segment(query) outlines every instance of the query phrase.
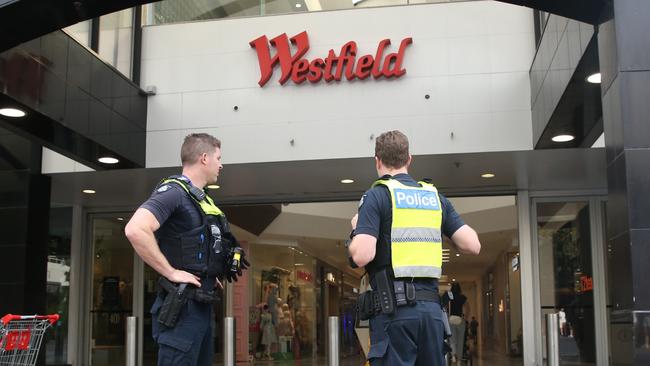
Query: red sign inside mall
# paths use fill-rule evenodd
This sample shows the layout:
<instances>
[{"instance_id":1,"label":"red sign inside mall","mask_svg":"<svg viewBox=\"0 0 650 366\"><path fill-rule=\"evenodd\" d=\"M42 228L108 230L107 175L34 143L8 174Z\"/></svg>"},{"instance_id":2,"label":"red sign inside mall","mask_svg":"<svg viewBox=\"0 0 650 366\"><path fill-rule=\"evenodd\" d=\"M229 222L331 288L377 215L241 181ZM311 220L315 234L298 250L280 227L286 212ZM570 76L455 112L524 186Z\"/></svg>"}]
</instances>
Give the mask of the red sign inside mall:
<instances>
[{"instance_id":1,"label":"red sign inside mall","mask_svg":"<svg viewBox=\"0 0 650 366\"><path fill-rule=\"evenodd\" d=\"M407 72L402 66L406 47L412 43L411 36L402 40L397 53L390 53L384 56L385 49L392 43L388 38L379 42L376 53L360 56L357 60L357 44L353 41L348 42L343 45L338 55L332 48L325 58L316 58L311 61L303 57L310 48L307 32L304 31L290 38L284 33L270 40L264 35L250 42L250 46L256 50L258 58L261 76L258 84L263 87L270 79L275 69L279 66L281 73L279 84L284 85L290 78L296 85L307 81L314 83L320 82L323 78L326 82L339 81L345 77L348 81L357 78L362 80L371 76L376 79L383 77L388 78L399 78ZM276 49L275 55L271 56L270 45ZM292 44L295 48L295 52L291 54Z\"/></svg>"}]
</instances>

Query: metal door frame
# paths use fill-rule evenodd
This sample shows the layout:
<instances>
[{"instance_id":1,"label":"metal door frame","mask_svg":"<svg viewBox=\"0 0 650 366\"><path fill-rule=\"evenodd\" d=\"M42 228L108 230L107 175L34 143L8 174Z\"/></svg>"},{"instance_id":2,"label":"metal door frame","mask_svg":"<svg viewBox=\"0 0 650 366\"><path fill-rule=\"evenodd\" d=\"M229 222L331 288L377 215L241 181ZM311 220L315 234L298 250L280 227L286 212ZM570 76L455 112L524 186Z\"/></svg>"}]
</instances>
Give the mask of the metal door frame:
<instances>
[{"instance_id":1,"label":"metal door frame","mask_svg":"<svg viewBox=\"0 0 650 366\"><path fill-rule=\"evenodd\" d=\"M96 218L130 217L133 212L132 208L103 210L86 210L80 207L75 207L76 214L80 216L82 222L79 228L81 233L81 239L72 244L73 263L79 264L72 275L78 279L74 287L80 290L71 296L71 310L75 311L76 326L70 329L70 336L74 336L70 342L69 349L74 351L68 354L75 358L69 357L69 361L76 360L75 364L86 365L91 365L91 351L92 325L90 314L93 292L92 284L94 249L92 234L92 222ZM143 279L144 273L144 264L134 249L133 276L132 315L138 317L137 338L138 365L142 364L142 352L143 342L139 341L143 338L142 321L143 317L144 289Z\"/></svg>"},{"instance_id":2,"label":"metal door frame","mask_svg":"<svg viewBox=\"0 0 650 366\"><path fill-rule=\"evenodd\" d=\"M539 247L537 231L537 204L551 202L587 202L589 206L591 246L592 251L591 256L594 287L594 321L596 337L596 365L605 366L609 364L609 351L607 311L607 285L605 271L605 229L603 204L607 199L606 192L597 191L579 192L518 192L518 205L527 207L519 207L520 231L520 252L522 256L522 314L524 326L524 364L540 366L544 364L541 316ZM532 286L526 286L525 292L523 284L529 284L532 279ZM528 265L531 271L523 271ZM525 243L531 244L526 249ZM535 352L530 352L531 346ZM527 225L525 216L528 216Z\"/></svg>"}]
</instances>

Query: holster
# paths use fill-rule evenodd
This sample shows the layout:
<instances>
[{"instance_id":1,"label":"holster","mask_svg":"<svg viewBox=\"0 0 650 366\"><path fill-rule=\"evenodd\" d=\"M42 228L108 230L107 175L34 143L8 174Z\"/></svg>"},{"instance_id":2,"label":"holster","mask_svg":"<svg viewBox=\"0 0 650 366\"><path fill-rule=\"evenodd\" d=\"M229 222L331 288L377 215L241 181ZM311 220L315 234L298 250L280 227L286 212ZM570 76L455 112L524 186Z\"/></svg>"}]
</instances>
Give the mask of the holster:
<instances>
[{"instance_id":1,"label":"holster","mask_svg":"<svg viewBox=\"0 0 650 366\"><path fill-rule=\"evenodd\" d=\"M371 290L365 292L360 295L357 301L357 306L358 318L361 320L367 320L375 315L380 313L381 309L377 293Z\"/></svg>"},{"instance_id":2,"label":"holster","mask_svg":"<svg viewBox=\"0 0 650 366\"><path fill-rule=\"evenodd\" d=\"M214 290L206 291L200 288L193 287L188 285L183 292L185 298L194 300L201 303L206 303L211 304L217 299L217 294ZM165 297L167 293L178 292L178 285L170 281L163 277L159 278L159 286Z\"/></svg>"},{"instance_id":3,"label":"holster","mask_svg":"<svg viewBox=\"0 0 650 366\"><path fill-rule=\"evenodd\" d=\"M162 286L166 293L164 296L164 300L157 317L158 322L169 328L173 328L177 321L181 311L188 299L186 292L187 284L183 283L176 286L172 284L166 279L161 277L160 281L161 285L164 280L167 286ZM172 291L167 291L170 284L175 289Z\"/></svg>"}]
</instances>

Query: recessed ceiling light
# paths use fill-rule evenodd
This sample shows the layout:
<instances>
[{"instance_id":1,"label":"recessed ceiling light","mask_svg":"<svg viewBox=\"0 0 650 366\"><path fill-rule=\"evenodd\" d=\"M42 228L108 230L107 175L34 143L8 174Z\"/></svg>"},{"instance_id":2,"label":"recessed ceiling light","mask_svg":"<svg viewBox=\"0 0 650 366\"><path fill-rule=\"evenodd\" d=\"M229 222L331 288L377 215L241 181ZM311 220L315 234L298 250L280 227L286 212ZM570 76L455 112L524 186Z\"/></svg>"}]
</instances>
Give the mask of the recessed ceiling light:
<instances>
[{"instance_id":1,"label":"recessed ceiling light","mask_svg":"<svg viewBox=\"0 0 650 366\"><path fill-rule=\"evenodd\" d=\"M212 189L218 189L221 187L218 185L214 184L212 185L208 185L207 188Z\"/></svg>"},{"instance_id":2,"label":"recessed ceiling light","mask_svg":"<svg viewBox=\"0 0 650 366\"><path fill-rule=\"evenodd\" d=\"M0 115L4 115L3 116L15 118L23 117L27 114L25 112L19 109L13 108L3 108L1 109L0 110Z\"/></svg>"},{"instance_id":3,"label":"recessed ceiling light","mask_svg":"<svg viewBox=\"0 0 650 366\"><path fill-rule=\"evenodd\" d=\"M118 217L117 219L118 221L122 221L125 219L121 217Z\"/></svg>"},{"instance_id":4,"label":"recessed ceiling light","mask_svg":"<svg viewBox=\"0 0 650 366\"><path fill-rule=\"evenodd\" d=\"M352 179L342 179L340 182L344 184L349 184L354 183L354 180Z\"/></svg>"},{"instance_id":5,"label":"recessed ceiling light","mask_svg":"<svg viewBox=\"0 0 650 366\"><path fill-rule=\"evenodd\" d=\"M115 164L119 162L119 160L113 157L107 156L102 157L98 158L98 161L105 164Z\"/></svg>"},{"instance_id":6,"label":"recessed ceiling light","mask_svg":"<svg viewBox=\"0 0 650 366\"><path fill-rule=\"evenodd\" d=\"M485 173L480 176L483 178L494 178L495 176L495 174L491 173Z\"/></svg>"},{"instance_id":7,"label":"recessed ceiling light","mask_svg":"<svg viewBox=\"0 0 650 366\"><path fill-rule=\"evenodd\" d=\"M557 142L568 142L574 140L575 137L572 135L565 134L561 135L553 136L552 141Z\"/></svg>"},{"instance_id":8,"label":"recessed ceiling light","mask_svg":"<svg viewBox=\"0 0 650 366\"><path fill-rule=\"evenodd\" d=\"M301 8L302 6L302 4L298 3L296 3L295 6L297 8Z\"/></svg>"},{"instance_id":9,"label":"recessed ceiling light","mask_svg":"<svg viewBox=\"0 0 650 366\"><path fill-rule=\"evenodd\" d=\"M451 280L454 282L457 280L455 278Z\"/></svg>"},{"instance_id":10,"label":"recessed ceiling light","mask_svg":"<svg viewBox=\"0 0 650 366\"><path fill-rule=\"evenodd\" d=\"M95 194L96 192L95 190L89 189L85 189L81 192L88 194Z\"/></svg>"},{"instance_id":11,"label":"recessed ceiling light","mask_svg":"<svg viewBox=\"0 0 650 366\"><path fill-rule=\"evenodd\" d=\"M602 76L601 78L601 73L595 73L587 77L587 81L590 83L596 84L600 84L601 82Z\"/></svg>"},{"instance_id":12,"label":"recessed ceiling light","mask_svg":"<svg viewBox=\"0 0 650 366\"><path fill-rule=\"evenodd\" d=\"M458 253L456 253L456 257L460 257L460 254Z\"/></svg>"}]
</instances>

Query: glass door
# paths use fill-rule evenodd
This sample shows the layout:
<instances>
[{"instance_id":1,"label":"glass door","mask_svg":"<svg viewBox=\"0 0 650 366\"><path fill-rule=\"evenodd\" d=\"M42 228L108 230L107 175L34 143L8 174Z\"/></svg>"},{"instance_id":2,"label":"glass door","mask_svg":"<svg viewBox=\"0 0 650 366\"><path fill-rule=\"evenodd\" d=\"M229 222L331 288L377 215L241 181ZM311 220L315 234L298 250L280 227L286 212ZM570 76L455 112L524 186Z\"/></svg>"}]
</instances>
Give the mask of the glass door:
<instances>
[{"instance_id":1,"label":"glass door","mask_svg":"<svg viewBox=\"0 0 650 366\"><path fill-rule=\"evenodd\" d=\"M112 366L125 364L125 341L126 317L133 315L134 277L134 251L124 234L125 219L112 215L91 215L89 220L90 236L92 247L92 293L90 301L90 357L92 366Z\"/></svg>"},{"instance_id":2,"label":"glass door","mask_svg":"<svg viewBox=\"0 0 650 366\"><path fill-rule=\"evenodd\" d=\"M594 276L592 262L592 222L589 198L582 201L537 201L534 208L539 268L540 309L542 329L541 337L545 340L549 330L545 329L545 315L549 313L559 313L559 328L552 331L560 333L559 342L560 364L565 365L596 365L596 329L594 309Z\"/></svg>"}]
</instances>

